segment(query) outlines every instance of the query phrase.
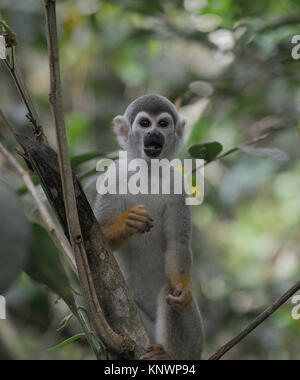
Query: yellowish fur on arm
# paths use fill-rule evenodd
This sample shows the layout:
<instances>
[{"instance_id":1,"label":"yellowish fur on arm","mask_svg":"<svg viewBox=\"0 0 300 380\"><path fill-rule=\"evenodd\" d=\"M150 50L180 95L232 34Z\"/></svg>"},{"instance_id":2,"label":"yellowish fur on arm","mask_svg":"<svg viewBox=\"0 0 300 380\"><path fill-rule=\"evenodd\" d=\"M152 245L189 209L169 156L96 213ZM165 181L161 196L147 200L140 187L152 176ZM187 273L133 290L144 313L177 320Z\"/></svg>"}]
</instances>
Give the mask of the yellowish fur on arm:
<instances>
[{"instance_id":1,"label":"yellowish fur on arm","mask_svg":"<svg viewBox=\"0 0 300 380\"><path fill-rule=\"evenodd\" d=\"M103 232L110 245L110 246L113 251L121 249L129 240L131 236L137 233L142 233L149 232L153 226L153 220L145 209L144 205L137 205L130 208L122 214L117 218L112 218L106 225L102 227Z\"/></svg>"},{"instance_id":2,"label":"yellowish fur on arm","mask_svg":"<svg viewBox=\"0 0 300 380\"><path fill-rule=\"evenodd\" d=\"M127 210L127 211L120 215L120 217L114 222L109 223L101 228L106 238L109 243L111 249L114 251L121 249L129 240L131 236L130 232L126 230L126 221L130 210Z\"/></svg>"},{"instance_id":3,"label":"yellowish fur on arm","mask_svg":"<svg viewBox=\"0 0 300 380\"><path fill-rule=\"evenodd\" d=\"M171 288L170 292L166 297L166 301L172 308L178 312L182 312L189 307L192 301L192 294L190 284L190 277L191 279L190 271L190 267L182 264L182 258L176 256L168 257L167 264L167 275L169 279L171 284Z\"/></svg>"},{"instance_id":4,"label":"yellowish fur on arm","mask_svg":"<svg viewBox=\"0 0 300 380\"><path fill-rule=\"evenodd\" d=\"M181 284L186 288L190 289L190 287L191 273L190 268L182 267L182 265L180 262L180 258L176 257L177 256L173 256L168 259L167 258L166 270L167 276L173 286L178 285L176 284Z\"/></svg>"}]
</instances>

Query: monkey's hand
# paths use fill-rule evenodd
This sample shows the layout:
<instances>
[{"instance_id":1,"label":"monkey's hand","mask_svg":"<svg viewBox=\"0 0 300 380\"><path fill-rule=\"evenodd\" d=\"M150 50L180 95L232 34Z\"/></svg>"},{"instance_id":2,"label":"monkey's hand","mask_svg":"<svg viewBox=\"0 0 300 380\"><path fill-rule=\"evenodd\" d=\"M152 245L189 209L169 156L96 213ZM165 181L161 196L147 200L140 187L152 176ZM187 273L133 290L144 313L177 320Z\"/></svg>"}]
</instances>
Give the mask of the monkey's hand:
<instances>
[{"instance_id":1,"label":"monkey's hand","mask_svg":"<svg viewBox=\"0 0 300 380\"><path fill-rule=\"evenodd\" d=\"M109 243L112 250L118 250L128 242L132 235L138 233L142 233L149 232L153 226L153 220L145 209L144 205L139 205L133 207L129 209L120 216L119 216L115 222L101 227L106 238Z\"/></svg>"},{"instance_id":2,"label":"monkey's hand","mask_svg":"<svg viewBox=\"0 0 300 380\"><path fill-rule=\"evenodd\" d=\"M138 233L142 233L149 232L153 226L153 220L146 210L144 206L145 205L137 205L127 210L126 215L125 223L124 227L126 231L130 236L135 234Z\"/></svg>"},{"instance_id":3,"label":"monkey's hand","mask_svg":"<svg viewBox=\"0 0 300 380\"><path fill-rule=\"evenodd\" d=\"M192 300L192 296L191 289L187 287L185 287L182 283L178 283L178 284L173 285L173 288L170 294L166 296L166 302L175 310L179 312L181 312L185 310L190 304Z\"/></svg>"}]
</instances>

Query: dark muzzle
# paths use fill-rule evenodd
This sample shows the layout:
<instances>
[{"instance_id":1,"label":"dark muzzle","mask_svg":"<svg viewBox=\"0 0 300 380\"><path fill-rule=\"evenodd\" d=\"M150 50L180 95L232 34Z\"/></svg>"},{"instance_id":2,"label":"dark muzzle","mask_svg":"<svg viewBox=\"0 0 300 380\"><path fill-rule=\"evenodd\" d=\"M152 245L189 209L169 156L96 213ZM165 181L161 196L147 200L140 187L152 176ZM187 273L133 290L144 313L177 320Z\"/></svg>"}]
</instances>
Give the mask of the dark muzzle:
<instances>
[{"instance_id":1,"label":"dark muzzle","mask_svg":"<svg viewBox=\"0 0 300 380\"><path fill-rule=\"evenodd\" d=\"M155 158L159 156L163 148L165 141L165 139L163 135L158 131L154 130L155 131L150 131L145 134L144 137L144 151L147 156L151 158Z\"/></svg>"}]
</instances>

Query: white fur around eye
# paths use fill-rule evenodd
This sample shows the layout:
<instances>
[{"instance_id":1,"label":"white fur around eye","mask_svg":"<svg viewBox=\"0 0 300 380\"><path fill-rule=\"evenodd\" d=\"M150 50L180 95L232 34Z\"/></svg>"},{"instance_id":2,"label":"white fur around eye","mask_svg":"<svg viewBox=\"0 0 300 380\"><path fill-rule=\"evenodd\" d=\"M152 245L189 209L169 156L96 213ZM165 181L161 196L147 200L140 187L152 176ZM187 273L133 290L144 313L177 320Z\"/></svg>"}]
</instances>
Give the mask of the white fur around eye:
<instances>
[{"instance_id":1,"label":"white fur around eye","mask_svg":"<svg viewBox=\"0 0 300 380\"><path fill-rule=\"evenodd\" d=\"M142 129L146 129L146 128L141 126L140 123L143 119L149 120L149 121L151 125L149 127L153 126L154 121L152 117L146 112L139 112L136 117L133 124L133 129L138 128Z\"/></svg>"},{"instance_id":2,"label":"white fur around eye","mask_svg":"<svg viewBox=\"0 0 300 380\"><path fill-rule=\"evenodd\" d=\"M166 131L171 132L174 130L174 122L172 117L169 113L165 112L163 113L162 113L156 117L156 123L157 127L161 129ZM165 127L160 126L160 122L164 120L168 122L168 125Z\"/></svg>"}]
</instances>

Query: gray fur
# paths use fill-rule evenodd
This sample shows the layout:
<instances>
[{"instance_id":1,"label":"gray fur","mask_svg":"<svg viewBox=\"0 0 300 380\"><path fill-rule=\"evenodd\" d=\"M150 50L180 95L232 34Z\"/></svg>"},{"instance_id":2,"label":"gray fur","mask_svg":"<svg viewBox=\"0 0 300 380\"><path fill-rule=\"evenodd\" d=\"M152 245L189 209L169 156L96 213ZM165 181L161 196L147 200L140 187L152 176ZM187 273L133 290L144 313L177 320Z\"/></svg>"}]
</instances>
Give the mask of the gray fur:
<instances>
[{"instance_id":1,"label":"gray fur","mask_svg":"<svg viewBox=\"0 0 300 380\"><path fill-rule=\"evenodd\" d=\"M172 116L176 125L179 119L178 113L175 106L166 98L162 96L155 94L150 94L138 98L129 105L124 115L128 121L130 125L133 125L135 118L139 112L144 111L148 113L152 116L158 115L167 112Z\"/></svg>"},{"instance_id":2,"label":"gray fur","mask_svg":"<svg viewBox=\"0 0 300 380\"><path fill-rule=\"evenodd\" d=\"M200 359L203 342L203 331L200 313L195 298L189 307L182 313L176 312L165 302L165 297L170 286L166 273L166 262L174 255L180 258L180 265L182 270L189 268L192 262L192 255L190 247L191 231L191 221L190 210L185 204L185 194L179 195L171 194L145 195L141 194L135 195L128 194L127 195L98 195L94 210L100 225L105 225L110 218L118 216L133 206L143 204L154 220L154 226L151 231L147 233L134 235L126 246L119 251L114 252L126 281L139 308L141 316L149 333L151 340L155 343L163 344L174 359ZM137 141L133 145L126 145L131 149L128 153L130 158L141 157L140 147ZM141 98L134 104L138 104L139 109L143 109L143 100L147 106L154 99L152 94L149 98ZM164 109L166 103L156 104L157 110ZM171 144L176 148L176 141L170 137ZM166 156L170 156L173 152L169 149ZM131 116L135 114L135 108L130 111ZM165 98L154 96L163 102ZM175 120L180 120L178 113ZM134 174L130 172L128 179ZM137 140L140 136L136 135Z\"/></svg>"}]
</instances>

